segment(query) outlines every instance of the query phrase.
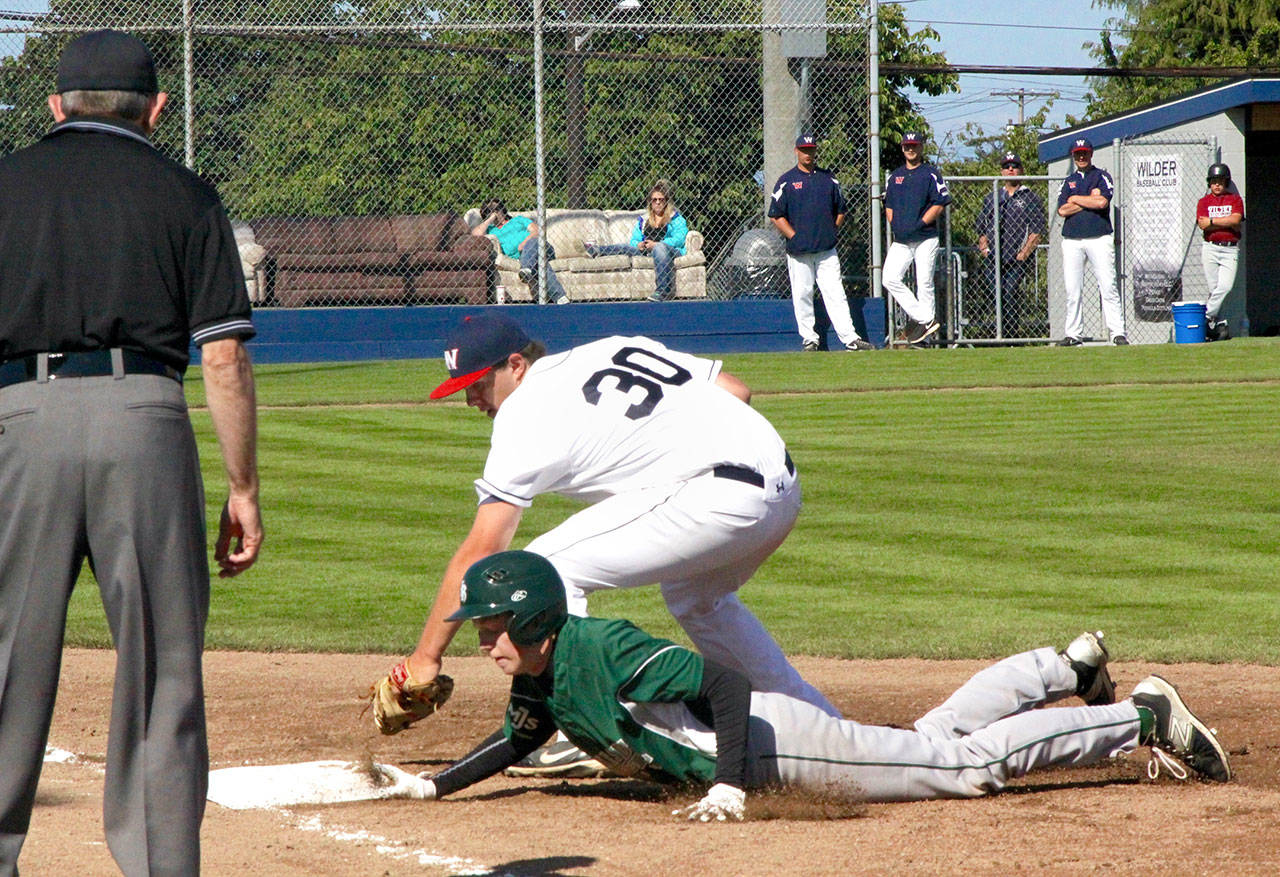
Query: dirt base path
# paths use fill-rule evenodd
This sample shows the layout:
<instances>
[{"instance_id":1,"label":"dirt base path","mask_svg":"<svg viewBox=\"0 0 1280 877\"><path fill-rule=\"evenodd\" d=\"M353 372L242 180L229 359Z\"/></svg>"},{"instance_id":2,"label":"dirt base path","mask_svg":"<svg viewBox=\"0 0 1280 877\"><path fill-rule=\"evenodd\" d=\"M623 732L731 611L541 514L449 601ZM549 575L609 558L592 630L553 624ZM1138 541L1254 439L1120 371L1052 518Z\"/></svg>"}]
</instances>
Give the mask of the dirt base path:
<instances>
[{"instance_id":1,"label":"dirt base path","mask_svg":"<svg viewBox=\"0 0 1280 877\"><path fill-rule=\"evenodd\" d=\"M1146 780L1146 749L1101 767L1034 774L1000 795L987 799L862 806L852 818L815 819L802 803L783 816L732 824L682 824L671 819L670 810L691 800L642 781L492 779L443 802L378 801L261 811L232 811L210 803L202 831L206 875L259 875L588 874L647 875L967 873L1280 874L1280 672L1271 666L1111 664L1121 692L1152 671L1171 678L1229 749L1236 778L1228 786ZM386 656L210 653L205 667L213 767L374 757L416 772L446 765L496 728L505 700L506 680L481 657L449 661L459 689L445 712L394 738L381 737L361 711L360 693L397 659ZM21 864L25 874L115 875L102 833L101 794L114 655L108 651L69 650L49 744L76 756L70 763L46 763ZM852 718L907 726L983 665L973 662L800 660L796 666Z\"/></svg>"}]
</instances>

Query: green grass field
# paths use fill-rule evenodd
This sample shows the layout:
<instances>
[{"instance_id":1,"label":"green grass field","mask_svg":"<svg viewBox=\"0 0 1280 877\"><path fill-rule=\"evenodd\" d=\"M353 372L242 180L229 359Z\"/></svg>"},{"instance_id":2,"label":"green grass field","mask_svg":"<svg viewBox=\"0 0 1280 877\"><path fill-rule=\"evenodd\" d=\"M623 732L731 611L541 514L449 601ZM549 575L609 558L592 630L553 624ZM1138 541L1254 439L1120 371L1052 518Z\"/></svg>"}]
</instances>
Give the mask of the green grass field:
<instances>
[{"instance_id":1,"label":"green grass field","mask_svg":"<svg viewBox=\"0 0 1280 877\"><path fill-rule=\"evenodd\" d=\"M1215 345L882 352L856 355L755 354L726 357L726 367L753 386L756 406L778 426L799 468L807 502L796 530L742 593L788 652L849 657L992 657L1035 645L1064 643L1085 627L1105 629L1118 659L1280 662L1280 495L1280 342L1248 339ZM444 372L439 360L387 363L265 366L258 369L261 468L268 540L258 566L237 580L215 580L208 636L210 648L406 652L414 645L446 561L469 527L476 499L470 482L482 471L490 421L456 403L422 403ZM655 633L682 639L654 587L593 597L594 614L627 616ZM94 584L86 573L73 601L67 641L82 646L110 642ZM225 487L206 412L196 411L213 526ZM571 503L549 496L525 514L516 548L573 512ZM187 380L190 403L203 404L198 369ZM453 650L471 653L475 639L464 631Z\"/></svg>"}]
</instances>

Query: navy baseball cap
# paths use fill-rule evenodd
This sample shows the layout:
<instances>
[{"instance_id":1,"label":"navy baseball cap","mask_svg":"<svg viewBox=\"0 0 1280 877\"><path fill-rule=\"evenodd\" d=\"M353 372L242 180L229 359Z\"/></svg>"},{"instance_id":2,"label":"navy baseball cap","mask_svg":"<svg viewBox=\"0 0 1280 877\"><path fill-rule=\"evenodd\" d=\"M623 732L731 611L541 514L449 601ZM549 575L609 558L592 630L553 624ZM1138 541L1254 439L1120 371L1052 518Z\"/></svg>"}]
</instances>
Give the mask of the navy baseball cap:
<instances>
[{"instance_id":1,"label":"navy baseball cap","mask_svg":"<svg viewBox=\"0 0 1280 877\"><path fill-rule=\"evenodd\" d=\"M57 67L56 92L60 94L71 91L122 91L153 95L158 92L154 60L148 48L135 37L115 30L99 30L81 36L69 43L62 51Z\"/></svg>"},{"instance_id":2,"label":"navy baseball cap","mask_svg":"<svg viewBox=\"0 0 1280 877\"><path fill-rule=\"evenodd\" d=\"M816 148L817 144L815 138L812 134L802 134L795 140L795 148Z\"/></svg>"},{"instance_id":3,"label":"navy baseball cap","mask_svg":"<svg viewBox=\"0 0 1280 877\"><path fill-rule=\"evenodd\" d=\"M493 366L503 361L511 354L521 351L530 343L530 338L514 320L497 313L482 313L464 317L461 323L450 332L446 339L444 357L450 376L429 394L431 399L443 398L469 386L491 371Z\"/></svg>"},{"instance_id":4,"label":"navy baseball cap","mask_svg":"<svg viewBox=\"0 0 1280 877\"><path fill-rule=\"evenodd\" d=\"M1077 138L1073 143L1071 150L1072 155L1081 152L1093 153L1094 147L1090 140L1086 138Z\"/></svg>"},{"instance_id":5,"label":"navy baseball cap","mask_svg":"<svg viewBox=\"0 0 1280 877\"><path fill-rule=\"evenodd\" d=\"M1001 162L1001 167L1014 166L1022 167L1022 163L1018 155L1013 152L1006 152L1003 156Z\"/></svg>"},{"instance_id":6,"label":"navy baseball cap","mask_svg":"<svg viewBox=\"0 0 1280 877\"><path fill-rule=\"evenodd\" d=\"M924 143L925 139L922 133L917 131L910 131L903 134L901 142L902 145L914 144L921 145Z\"/></svg>"}]
</instances>

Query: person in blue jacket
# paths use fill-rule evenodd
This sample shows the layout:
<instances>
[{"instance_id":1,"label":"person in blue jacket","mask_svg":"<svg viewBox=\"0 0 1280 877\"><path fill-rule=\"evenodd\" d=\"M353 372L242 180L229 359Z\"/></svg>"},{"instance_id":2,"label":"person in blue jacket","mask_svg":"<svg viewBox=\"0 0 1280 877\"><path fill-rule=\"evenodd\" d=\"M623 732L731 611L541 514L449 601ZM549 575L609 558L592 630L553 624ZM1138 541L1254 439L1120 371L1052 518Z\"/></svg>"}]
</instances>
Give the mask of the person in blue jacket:
<instances>
[{"instance_id":1,"label":"person in blue jacket","mask_svg":"<svg viewBox=\"0 0 1280 877\"><path fill-rule=\"evenodd\" d=\"M590 257L605 255L652 256L655 269L655 291L649 297L649 301L658 302L672 299L675 294L675 259L686 254L687 221L674 205L670 193L670 185L665 179L658 179L650 190L645 212L637 218L628 244L589 245L586 249Z\"/></svg>"}]
</instances>

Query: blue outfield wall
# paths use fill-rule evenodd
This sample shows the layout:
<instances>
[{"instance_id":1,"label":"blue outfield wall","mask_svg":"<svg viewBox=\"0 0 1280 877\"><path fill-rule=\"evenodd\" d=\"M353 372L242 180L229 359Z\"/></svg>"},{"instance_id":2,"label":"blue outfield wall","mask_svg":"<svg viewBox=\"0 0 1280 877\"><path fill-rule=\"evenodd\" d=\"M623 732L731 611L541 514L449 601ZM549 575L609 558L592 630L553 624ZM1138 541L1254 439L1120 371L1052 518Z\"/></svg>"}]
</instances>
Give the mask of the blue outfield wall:
<instances>
[{"instance_id":1,"label":"blue outfield wall","mask_svg":"<svg viewBox=\"0 0 1280 877\"><path fill-rule=\"evenodd\" d=\"M577 304L562 306L515 305L461 306L423 306L399 308L319 308L255 310L253 320L259 334L248 344L256 363L376 360L441 357L447 332L466 314L501 308L554 351L611 335L644 335L686 352L714 353L797 351L801 348L790 299L712 302L626 303ZM881 347L886 339L885 299L851 298L851 309L859 334ZM832 351L842 348L834 332L827 331L827 344Z\"/></svg>"}]
</instances>

